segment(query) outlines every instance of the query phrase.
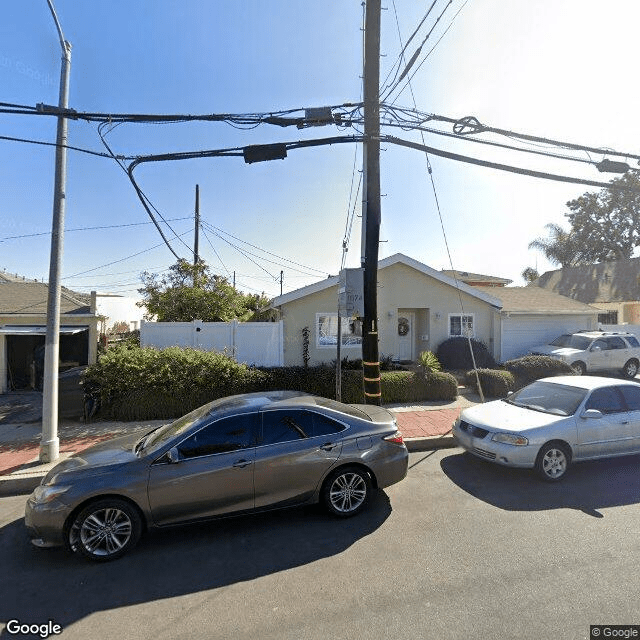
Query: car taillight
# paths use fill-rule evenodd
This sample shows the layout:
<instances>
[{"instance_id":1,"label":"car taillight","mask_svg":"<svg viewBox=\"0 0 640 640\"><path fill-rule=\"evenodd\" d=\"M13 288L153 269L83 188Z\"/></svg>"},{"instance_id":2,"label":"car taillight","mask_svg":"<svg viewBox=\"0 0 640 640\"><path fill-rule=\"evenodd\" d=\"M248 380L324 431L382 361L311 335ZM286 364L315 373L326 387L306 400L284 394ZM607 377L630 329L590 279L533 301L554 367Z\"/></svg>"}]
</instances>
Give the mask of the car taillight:
<instances>
[{"instance_id":1,"label":"car taillight","mask_svg":"<svg viewBox=\"0 0 640 640\"><path fill-rule=\"evenodd\" d=\"M396 431L396 432L387 436L383 437L383 441L384 440L388 442L392 442L398 444L403 444L403 437L401 432L400 431Z\"/></svg>"}]
</instances>

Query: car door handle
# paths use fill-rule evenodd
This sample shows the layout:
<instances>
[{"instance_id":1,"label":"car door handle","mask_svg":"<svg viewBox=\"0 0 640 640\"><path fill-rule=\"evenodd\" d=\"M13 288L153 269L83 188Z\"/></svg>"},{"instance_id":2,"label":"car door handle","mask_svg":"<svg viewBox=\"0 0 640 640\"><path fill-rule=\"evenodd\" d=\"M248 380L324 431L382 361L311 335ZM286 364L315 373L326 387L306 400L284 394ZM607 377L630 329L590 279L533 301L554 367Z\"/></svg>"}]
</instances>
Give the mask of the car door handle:
<instances>
[{"instance_id":1,"label":"car door handle","mask_svg":"<svg viewBox=\"0 0 640 640\"><path fill-rule=\"evenodd\" d=\"M336 444L334 443L326 443L319 448L325 451L329 451L333 450L336 446Z\"/></svg>"},{"instance_id":2,"label":"car door handle","mask_svg":"<svg viewBox=\"0 0 640 640\"><path fill-rule=\"evenodd\" d=\"M253 463L252 462L251 460L241 459L234 463L233 466L235 468L243 468Z\"/></svg>"}]
</instances>

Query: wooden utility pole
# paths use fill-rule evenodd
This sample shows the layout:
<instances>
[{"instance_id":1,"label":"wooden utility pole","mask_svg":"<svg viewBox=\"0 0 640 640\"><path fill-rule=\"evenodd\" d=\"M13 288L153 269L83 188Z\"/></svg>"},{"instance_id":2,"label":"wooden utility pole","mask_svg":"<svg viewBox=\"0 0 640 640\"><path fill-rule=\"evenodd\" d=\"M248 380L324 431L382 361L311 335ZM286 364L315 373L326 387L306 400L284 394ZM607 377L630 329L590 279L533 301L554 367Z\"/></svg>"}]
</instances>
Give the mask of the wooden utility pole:
<instances>
[{"instance_id":1,"label":"wooden utility pole","mask_svg":"<svg viewBox=\"0 0 640 640\"><path fill-rule=\"evenodd\" d=\"M364 309L362 351L365 403L381 405L381 391L378 334L377 291L378 250L381 215L380 192L380 107L379 98L380 30L381 0L366 0L364 71L363 77L364 87L364 127L365 147L364 160L365 200L363 208L363 235L362 265L364 269L364 284L363 289Z\"/></svg>"},{"instance_id":2,"label":"wooden utility pole","mask_svg":"<svg viewBox=\"0 0 640 640\"><path fill-rule=\"evenodd\" d=\"M199 192L199 185L196 185L195 196L195 221L194 244L194 277L193 286L197 288L197 269L199 258L199 237L200 215Z\"/></svg>"}]
</instances>

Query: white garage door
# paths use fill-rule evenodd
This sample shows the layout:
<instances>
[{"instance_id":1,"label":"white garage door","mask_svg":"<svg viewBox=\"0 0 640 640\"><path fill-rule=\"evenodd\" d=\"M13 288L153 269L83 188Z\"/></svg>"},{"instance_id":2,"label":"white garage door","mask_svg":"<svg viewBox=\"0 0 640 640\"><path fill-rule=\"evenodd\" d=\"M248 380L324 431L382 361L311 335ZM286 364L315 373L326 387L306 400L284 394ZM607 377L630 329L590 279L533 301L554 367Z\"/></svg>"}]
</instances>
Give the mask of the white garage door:
<instances>
[{"instance_id":1,"label":"white garage door","mask_svg":"<svg viewBox=\"0 0 640 640\"><path fill-rule=\"evenodd\" d=\"M502 317L502 361L504 361L527 354L531 348L540 345L547 344L561 334L591 329L595 327L595 316L533 316L528 315L522 316Z\"/></svg>"}]
</instances>

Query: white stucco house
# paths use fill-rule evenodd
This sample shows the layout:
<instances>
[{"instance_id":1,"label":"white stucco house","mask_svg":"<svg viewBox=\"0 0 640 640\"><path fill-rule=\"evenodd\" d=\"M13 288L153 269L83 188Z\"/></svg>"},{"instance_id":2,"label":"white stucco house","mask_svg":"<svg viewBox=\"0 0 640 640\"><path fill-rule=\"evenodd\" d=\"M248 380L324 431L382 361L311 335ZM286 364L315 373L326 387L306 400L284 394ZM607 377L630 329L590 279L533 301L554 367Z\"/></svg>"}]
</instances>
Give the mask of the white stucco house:
<instances>
[{"instance_id":1,"label":"white stucco house","mask_svg":"<svg viewBox=\"0 0 640 640\"><path fill-rule=\"evenodd\" d=\"M379 261L378 276L378 324L380 353L400 361L415 361L422 350L435 351L440 343L453 336L469 335L484 342L497 360L501 361L526 354L530 347L546 342L565 332L597 328L597 308L545 290L525 287L502 287L471 286L405 255L399 253ZM330 362L336 358L338 279L334 276L275 298L271 306L279 310L283 324L283 361L286 366L303 365L303 351L306 343L310 365ZM356 359L361 358L361 340L350 317L342 321L341 356Z\"/></svg>"}]
</instances>

